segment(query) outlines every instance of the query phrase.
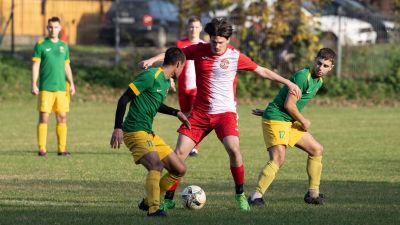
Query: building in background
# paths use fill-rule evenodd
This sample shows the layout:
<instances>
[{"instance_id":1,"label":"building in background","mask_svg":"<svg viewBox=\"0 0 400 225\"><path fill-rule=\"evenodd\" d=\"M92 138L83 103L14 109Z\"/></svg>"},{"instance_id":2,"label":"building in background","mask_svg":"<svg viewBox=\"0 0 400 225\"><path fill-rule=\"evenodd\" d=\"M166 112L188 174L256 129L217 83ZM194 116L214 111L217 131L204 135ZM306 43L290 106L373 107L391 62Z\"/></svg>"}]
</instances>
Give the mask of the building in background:
<instances>
[{"instance_id":1,"label":"building in background","mask_svg":"<svg viewBox=\"0 0 400 225\"><path fill-rule=\"evenodd\" d=\"M71 45L80 44L89 44L95 42L101 26L104 13L111 7L112 0L49 0L14 0L14 20L15 40L16 44L32 44L46 35L47 18L54 16L58 16L61 20L64 29L60 37ZM3 45L10 41L11 30L9 25L5 31L6 24L11 12L11 8L12 0L0 0L0 35L4 33Z\"/></svg>"}]
</instances>

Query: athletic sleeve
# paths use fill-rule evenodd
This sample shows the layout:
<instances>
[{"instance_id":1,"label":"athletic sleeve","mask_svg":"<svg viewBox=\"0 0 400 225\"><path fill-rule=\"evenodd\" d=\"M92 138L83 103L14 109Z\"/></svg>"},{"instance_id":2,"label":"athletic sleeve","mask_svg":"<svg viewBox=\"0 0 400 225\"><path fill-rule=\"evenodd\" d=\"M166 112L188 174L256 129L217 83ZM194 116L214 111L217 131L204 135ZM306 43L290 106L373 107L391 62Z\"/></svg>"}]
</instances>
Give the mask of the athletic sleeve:
<instances>
[{"instance_id":1,"label":"athletic sleeve","mask_svg":"<svg viewBox=\"0 0 400 225\"><path fill-rule=\"evenodd\" d=\"M118 102L117 108L115 116L115 120L114 129L122 129L123 125L123 120L126 109L126 105L135 98L135 94L133 93L131 89L128 88L120 98Z\"/></svg>"},{"instance_id":2,"label":"athletic sleeve","mask_svg":"<svg viewBox=\"0 0 400 225\"><path fill-rule=\"evenodd\" d=\"M257 68L258 65L253 61L245 55L241 53L240 53L238 61L238 70L253 71Z\"/></svg>"},{"instance_id":3,"label":"athletic sleeve","mask_svg":"<svg viewBox=\"0 0 400 225\"><path fill-rule=\"evenodd\" d=\"M65 64L69 64L70 62L70 56L69 47L66 43L64 46L65 50L65 62L64 60Z\"/></svg>"},{"instance_id":4,"label":"athletic sleeve","mask_svg":"<svg viewBox=\"0 0 400 225\"><path fill-rule=\"evenodd\" d=\"M41 61L42 53L41 48L39 42L37 43L36 44L34 48L33 56L32 57L32 61L35 62Z\"/></svg>"},{"instance_id":5,"label":"athletic sleeve","mask_svg":"<svg viewBox=\"0 0 400 225\"><path fill-rule=\"evenodd\" d=\"M138 96L144 91L149 88L153 86L155 78L154 77L154 73L151 72L155 70L154 69L150 69L142 72L141 72L133 82L129 84L129 88L134 92L136 96Z\"/></svg>"},{"instance_id":6,"label":"athletic sleeve","mask_svg":"<svg viewBox=\"0 0 400 225\"><path fill-rule=\"evenodd\" d=\"M177 116L177 114L180 110L170 107L162 103L161 102L160 108L159 106L158 112L169 115Z\"/></svg>"}]
</instances>

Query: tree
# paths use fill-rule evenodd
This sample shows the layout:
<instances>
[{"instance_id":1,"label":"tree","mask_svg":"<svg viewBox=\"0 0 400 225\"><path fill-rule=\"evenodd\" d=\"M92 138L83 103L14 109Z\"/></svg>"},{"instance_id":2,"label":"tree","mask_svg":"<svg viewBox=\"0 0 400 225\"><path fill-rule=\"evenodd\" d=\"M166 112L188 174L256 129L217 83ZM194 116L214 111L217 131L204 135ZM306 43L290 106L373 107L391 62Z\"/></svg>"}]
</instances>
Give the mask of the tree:
<instances>
[{"instance_id":1,"label":"tree","mask_svg":"<svg viewBox=\"0 0 400 225\"><path fill-rule=\"evenodd\" d=\"M247 8L243 8L243 14L247 15L243 24L240 28L239 32L241 40L241 49L252 57L256 57L259 62L268 65L270 61L273 67L282 73L289 74L298 69L299 65L312 61L315 53L321 47L319 43L319 38L314 26L312 26L312 18L307 17L301 10L302 0L287 0L267 1L274 3L268 6L265 0L259 0ZM249 19L251 26L245 24L249 24ZM318 5L320 1L316 1Z\"/></svg>"}]
</instances>

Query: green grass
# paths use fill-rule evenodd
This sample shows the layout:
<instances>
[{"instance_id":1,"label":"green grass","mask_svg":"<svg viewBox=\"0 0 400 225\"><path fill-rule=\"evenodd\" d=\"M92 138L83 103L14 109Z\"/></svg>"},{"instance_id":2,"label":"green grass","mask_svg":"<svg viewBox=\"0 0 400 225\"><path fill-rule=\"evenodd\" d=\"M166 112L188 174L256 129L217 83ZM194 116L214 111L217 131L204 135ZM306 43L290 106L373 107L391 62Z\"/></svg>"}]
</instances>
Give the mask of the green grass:
<instances>
[{"instance_id":1,"label":"green grass","mask_svg":"<svg viewBox=\"0 0 400 225\"><path fill-rule=\"evenodd\" d=\"M312 133L325 147L324 165L321 189L328 197L327 204L321 207L306 205L303 201L303 195L307 188L307 176L305 171L306 155L295 149L288 150L286 163L280 171L265 198L267 203L265 208L244 212L237 210L233 195L233 184L229 169L227 155L213 132L202 143L199 157L187 159L188 171L179 190L184 186L194 184L201 186L207 194L207 202L204 208L198 211L185 210L178 203L178 208L169 211L170 218L160 219L149 219L136 206L144 194L143 184L145 169L132 163L132 159L125 146L119 150L111 150L108 143L112 130L115 105L97 102L73 103L69 117L69 146L72 156L68 158L56 157L55 124L52 116L48 134L48 156L44 158L36 157L36 126L37 120L36 101L2 102L0 109L0 224L132 224L136 225L151 224L278 224L400 224L399 212L400 208L400 169L399 108L343 108L311 106L304 112L312 120ZM245 161L247 194L254 188L259 171L266 161L268 155L264 149L259 118L250 115L251 106L240 105L241 147ZM178 120L160 114L156 119L154 128L170 145L175 146L177 134Z\"/></svg>"}]
</instances>

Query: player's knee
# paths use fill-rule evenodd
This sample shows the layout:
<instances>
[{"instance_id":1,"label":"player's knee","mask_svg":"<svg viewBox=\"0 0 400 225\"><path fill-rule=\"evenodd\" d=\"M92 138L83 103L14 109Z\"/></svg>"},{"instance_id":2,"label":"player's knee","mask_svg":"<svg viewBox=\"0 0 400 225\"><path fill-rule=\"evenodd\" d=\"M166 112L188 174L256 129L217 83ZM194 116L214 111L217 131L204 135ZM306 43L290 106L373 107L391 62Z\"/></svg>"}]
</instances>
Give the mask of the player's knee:
<instances>
[{"instance_id":1,"label":"player's knee","mask_svg":"<svg viewBox=\"0 0 400 225\"><path fill-rule=\"evenodd\" d=\"M323 146L320 144L318 144L314 146L313 151L313 156L322 156L323 154L323 150L324 152Z\"/></svg>"},{"instance_id":2,"label":"player's knee","mask_svg":"<svg viewBox=\"0 0 400 225\"><path fill-rule=\"evenodd\" d=\"M186 171L186 165L182 163L182 164L178 166L176 173L176 175L181 177L185 175Z\"/></svg>"},{"instance_id":3,"label":"player's knee","mask_svg":"<svg viewBox=\"0 0 400 225\"><path fill-rule=\"evenodd\" d=\"M149 167L150 170L154 170L161 171L163 168L164 164L160 161L158 161L154 160L150 162L148 167Z\"/></svg>"},{"instance_id":4,"label":"player's knee","mask_svg":"<svg viewBox=\"0 0 400 225\"><path fill-rule=\"evenodd\" d=\"M241 157L241 154L239 146L233 146L235 147L231 147L227 148L227 151L230 156L234 158Z\"/></svg>"},{"instance_id":5,"label":"player's knee","mask_svg":"<svg viewBox=\"0 0 400 225\"><path fill-rule=\"evenodd\" d=\"M176 164L178 163L176 163L172 169L173 170L169 171L170 173L175 175L176 176L181 177L185 175L186 171L186 165L183 163Z\"/></svg>"},{"instance_id":6,"label":"player's knee","mask_svg":"<svg viewBox=\"0 0 400 225\"><path fill-rule=\"evenodd\" d=\"M67 118L66 115L57 115L56 119L57 121L57 123L66 123L67 122Z\"/></svg>"}]
</instances>

